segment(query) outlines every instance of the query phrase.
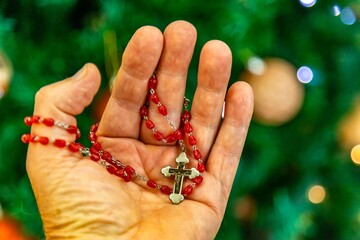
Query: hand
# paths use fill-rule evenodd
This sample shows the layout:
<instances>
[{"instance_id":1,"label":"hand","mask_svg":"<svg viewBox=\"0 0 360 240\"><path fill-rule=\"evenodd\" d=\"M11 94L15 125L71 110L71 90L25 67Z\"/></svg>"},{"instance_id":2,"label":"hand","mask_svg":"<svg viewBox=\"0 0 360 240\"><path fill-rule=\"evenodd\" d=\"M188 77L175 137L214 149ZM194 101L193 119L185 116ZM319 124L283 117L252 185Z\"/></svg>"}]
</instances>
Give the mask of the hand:
<instances>
[{"instance_id":1,"label":"hand","mask_svg":"<svg viewBox=\"0 0 360 240\"><path fill-rule=\"evenodd\" d=\"M230 76L232 56L229 47L221 41L210 41L202 48L198 74L198 82L191 110L192 116L191 123L206 165L203 183L195 189L193 193L178 205L174 205L167 196L156 189L149 189L135 182L128 182L108 173L102 165L63 149L50 145L30 144L27 159L27 169L37 201L47 239L214 239L222 220L246 136L253 108L253 98L251 88L243 82L235 82L225 94ZM104 148L121 161L134 167L137 172L161 184L165 184L172 187L173 179L165 178L160 171L166 165L175 165L175 159L180 151L177 145L166 145L155 140L151 131L144 126L144 122L139 115L139 110L146 100L148 80L155 70L159 82L157 89L161 102L167 106L170 118L175 125L179 126L188 68L192 56L196 38L196 29L184 20L171 23L162 34L157 28L146 26L139 29L129 42L123 55L122 65L118 72L111 96L99 125L98 140ZM79 72L72 77L42 88L36 95L34 115L53 118L72 125L76 125L75 116L79 114L90 104L100 85L100 73L93 64L87 64ZM65 139L70 142L76 140L63 130L55 127L49 128L39 123L32 126L32 133L42 136ZM169 127L154 105L150 105L150 115L161 131L169 133ZM225 96L226 100L225 119L221 122L221 113ZM190 157L190 163L197 162Z\"/></svg>"}]
</instances>

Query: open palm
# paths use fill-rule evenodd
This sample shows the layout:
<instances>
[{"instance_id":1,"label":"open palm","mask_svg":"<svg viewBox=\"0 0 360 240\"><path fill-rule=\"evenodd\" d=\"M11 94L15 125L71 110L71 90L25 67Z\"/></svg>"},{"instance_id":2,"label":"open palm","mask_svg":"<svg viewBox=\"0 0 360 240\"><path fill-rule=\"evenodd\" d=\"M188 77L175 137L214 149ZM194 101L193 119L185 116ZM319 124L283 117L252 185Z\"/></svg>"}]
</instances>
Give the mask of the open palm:
<instances>
[{"instance_id":1,"label":"open palm","mask_svg":"<svg viewBox=\"0 0 360 240\"><path fill-rule=\"evenodd\" d=\"M242 150L252 112L253 100L251 90L245 83L237 82L226 91L231 69L231 51L222 41L210 41L203 48L200 58L198 84L193 101L191 123L198 142L197 147L201 150L207 171L203 173L204 181L194 192L178 205L172 204L167 195L163 194L157 189L151 189L138 179L127 183L122 179L110 174L99 164L73 153L50 146L45 147L39 144L30 144L27 159L27 169L37 201L44 225L45 234L49 239L211 239L215 237L221 223ZM175 167L175 158L181 153L177 145L167 145L155 140L152 131L146 128L139 114L139 109L146 102L148 80L155 70L159 81L157 91L161 100L167 107L169 117L175 126L179 126L188 67L191 60L196 39L196 30L190 23L178 21L169 25L163 34L156 28L148 26L140 28L131 39L124 53L121 67L116 78L111 97L101 120L97 134L103 148L125 164L131 165L138 173L161 184L172 186L173 179L164 177L160 171L164 166L170 165ZM54 118L69 124L76 124L75 115L80 114L86 106L90 104L100 85L100 75L94 64L86 64L82 70L72 77L43 88L37 93L34 114ZM32 133L55 138L62 138L74 142L74 138L61 129L48 127L39 124L32 126ZM171 130L165 119L158 114L156 106L150 104L149 114L159 130L168 134ZM224 100L226 101L225 119L220 123ZM187 167L195 166L195 161L189 153L190 162Z\"/></svg>"}]
</instances>

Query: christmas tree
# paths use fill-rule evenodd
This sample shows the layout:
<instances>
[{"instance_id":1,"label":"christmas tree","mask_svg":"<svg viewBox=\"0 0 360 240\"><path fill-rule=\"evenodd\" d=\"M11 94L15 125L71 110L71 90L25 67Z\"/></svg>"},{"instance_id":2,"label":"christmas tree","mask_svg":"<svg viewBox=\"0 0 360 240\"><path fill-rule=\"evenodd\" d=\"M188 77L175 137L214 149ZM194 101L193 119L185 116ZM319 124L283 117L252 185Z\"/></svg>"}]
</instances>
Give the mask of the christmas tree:
<instances>
[{"instance_id":1,"label":"christmas tree","mask_svg":"<svg viewBox=\"0 0 360 240\"><path fill-rule=\"evenodd\" d=\"M301 0L297 1L271 0L190 1L138 0L93 0L1 0L0 5L0 203L5 218L0 218L0 222L11 222L8 217L21 223L23 234L37 238L44 238L40 217L25 169L26 146L21 143L20 137L29 130L23 123L23 117L32 114L35 93L43 86L70 76L86 62L93 62L100 68L103 79L101 89L94 103L77 119L84 133L101 113L111 80L120 64L122 51L136 29L144 25L153 25L162 30L172 21L180 19L190 21L198 30L198 39L188 76L187 95L192 96L195 90L199 54L202 46L211 39L220 39L229 45L233 53L232 81L246 80L253 86L255 95L255 112L225 217L216 239L360 239L360 195L357 187L360 180L360 168L350 158L350 149L360 142L360 111L358 102L360 67L360 25L357 19L360 13L360 2L355 0L330 1ZM8 225L0 225L0 233Z\"/></svg>"}]
</instances>

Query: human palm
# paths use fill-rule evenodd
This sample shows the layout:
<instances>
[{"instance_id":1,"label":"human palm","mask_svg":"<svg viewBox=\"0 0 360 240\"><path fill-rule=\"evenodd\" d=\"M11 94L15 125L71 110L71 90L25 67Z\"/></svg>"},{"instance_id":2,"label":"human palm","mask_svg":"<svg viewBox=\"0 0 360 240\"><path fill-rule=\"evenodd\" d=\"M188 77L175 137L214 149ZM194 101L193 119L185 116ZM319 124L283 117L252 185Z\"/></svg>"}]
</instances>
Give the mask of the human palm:
<instances>
[{"instance_id":1,"label":"human palm","mask_svg":"<svg viewBox=\"0 0 360 240\"><path fill-rule=\"evenodd\" d=\"M245 139L252 111L252 97L251 90L245 83L236 82L226 93L231 67L231 52L225 44L219 41L210 41L203 48L200 58L198 84L193 101L191 123L206 165L206 170L203 174L204 182L193 190L195 191L178 205L172 204L167 195L163 194L158 190L149 188L139 180L127 182L109 173L99 164L72 153L50 146L45 147L38 144L31 144L28 151L27 168L44 225L45 233L48 239L210 239L216 235L221 223ZM161 102L167 106L169 117L175 126L179 125L188 68L192 55L196 39L196 30L190 23L178 21L169 25L163 34L154 27L143 27L136 32L126 48L110 99L102 117L97 134L102 147L123 163L130 165L141 175L160 184L172 186L173 179L165 178L159 170L168 165L175 167L175 159L180 153L180 146L164 144L155 140L152 131L146 128L139 114L139 110L146 100L148 79L155 70L159 81L157 89ZM99 86L101 76L94 65L88 64L74 76L63 81L44 87L37 93L34 114L57 119L70 124L76 124L75 115L80 114L86 106L90 104ZM31 132L41 135L73 141L75 139L62 130L41 125L34 125ZM160 131L168 134L171 130L165 119L157 111L156 105L149 105L149 115ZM220 123L222 108L226 96L225 119ZM195 166L195 161L189 153L190 162L188 167Z\"/></svg>"}]
</instances>

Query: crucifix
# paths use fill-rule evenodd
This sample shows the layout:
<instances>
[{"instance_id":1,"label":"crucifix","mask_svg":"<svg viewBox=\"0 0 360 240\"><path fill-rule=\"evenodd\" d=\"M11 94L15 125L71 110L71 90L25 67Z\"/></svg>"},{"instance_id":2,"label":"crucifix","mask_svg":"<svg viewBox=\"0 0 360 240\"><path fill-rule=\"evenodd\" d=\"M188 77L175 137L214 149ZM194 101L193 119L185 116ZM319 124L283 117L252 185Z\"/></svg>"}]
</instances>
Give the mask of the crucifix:
<instances>
[{"instance_id":1,"label":"crucifix","mask_svg":"<svg viewBox=\"0 0 360 240\"><path fill-rule=\"evenodd\" d=\"M177 165L178 163L177 168L172 168L169 166L164 167L161 171L162 173L165 177L169 177L173 174L175 176L175 180L172 194L169 195L170 200L175 204L177 204L184 200L184 196L181 194L184 177L188 177L192 179L200 175L200 173L196 168L186 169L185 166L189 161L187 157L185 152L181 152L177 158L176 159Z\"/></svg>"}]
</instances>

